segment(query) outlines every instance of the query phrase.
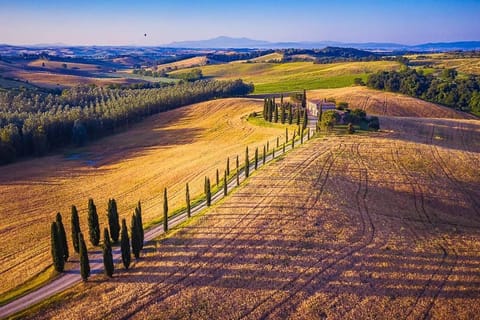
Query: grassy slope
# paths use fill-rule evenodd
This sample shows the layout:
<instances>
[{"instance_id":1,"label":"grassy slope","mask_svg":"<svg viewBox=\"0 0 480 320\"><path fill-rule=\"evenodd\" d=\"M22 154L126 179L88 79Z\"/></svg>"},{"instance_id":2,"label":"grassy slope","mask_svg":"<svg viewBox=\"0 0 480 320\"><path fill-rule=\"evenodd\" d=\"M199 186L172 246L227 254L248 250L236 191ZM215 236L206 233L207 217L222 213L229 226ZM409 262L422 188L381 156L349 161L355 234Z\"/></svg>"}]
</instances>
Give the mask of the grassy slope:
<instances>
[{"instance_id":1,"label":"grassy slope","mask_svg":"<svg viewBox=\"0 0 480 320\"><path fill-rule=\"evenodd\" d=\"M470 199L479 197L480 172L474 154L480 152L480 121L402 118L384 118L387 131L367 137L356 135L318 139L298 148L286 157L254 174L244 186L208 213L171 237L149 247L145 257L128 272L120 270L115 279L88 283L66 292L68 298L36 313L33 318L70 317L98 318L112 316L119 318L205 319L272 318L315 319L322 318L347 319L386 318L402 318L474 319L480 311L478 288L480 277L478 273L480 220Z\"/></svg>"},{"instance_id":2,"label":"grassy slope","mask_svg":"<svg viewBox=\"0 0 480 320\"><path fill-rule=\"evenodd\" d=\"M326 64L315 64L311 62L295 62L291 63L233 63L218 65L205 66L201 68L204 76L222 79L236 79L241 78L248 82L253 82L255 85L255 93L285 92L306 89L335 88L349 86L353 84L353 79L357 77L365 79L369 73L385 70L398 69L400 64L393 62L358 62Z\"/></svg>"},{"instance_id":3,"label":"grassy slope","mask_svg":"<svg viewBox=\"0 0 480 320\"><path fill-rule=\"evenodd\" d=\"M162 215L163 187L168 187L171 212L177 207L184 205L184 185L189 181L192 198L203 191L203 179L206 174L214 180L216 168L223 172L227 157L231 157L230 164L231 170L235 168L234 156L238 154L242 160L246 144L255 147L284 134L284 129L259 127L247 123L244 116L255 110L262 111L262 101L250 99L224 99L197 104L154 116L125 132L101 140L82 150L73 151L66 155L51 156L18 163L0 168L1 181L0 186L0 236L2 240L2 249L0 253L0 294L11 289L37 274L51 263L49 251L49 225L57 211L62 212L70 243L70 205L75 204L79 209L82 228L86 231L86 210L88 197L94 198L103 228L105 224L105 212L108 199L112 197L117 199L120 215L125 218L130 216L137 201L142 200L145 223Z\"/></svg>"}]
</instances>

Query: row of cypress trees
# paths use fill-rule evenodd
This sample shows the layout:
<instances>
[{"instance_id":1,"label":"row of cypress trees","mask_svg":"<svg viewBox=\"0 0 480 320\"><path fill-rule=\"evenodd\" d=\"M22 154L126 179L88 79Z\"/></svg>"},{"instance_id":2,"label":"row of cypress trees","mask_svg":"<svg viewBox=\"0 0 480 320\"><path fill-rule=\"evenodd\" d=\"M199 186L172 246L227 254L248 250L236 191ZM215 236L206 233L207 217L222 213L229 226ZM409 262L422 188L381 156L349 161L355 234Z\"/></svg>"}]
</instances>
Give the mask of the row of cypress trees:
<instances>
[{"instance_id":1,"label":"row of cypress trees","mask_svg":"<svg viewBox=\"0 0 480 320\"><path fill-rule=\"evenodd\" d=\"M124 267L128 269L131 263L131 253L138 260L144 244L144 234L141 204L139 200L131 219L130 238L125 217L120 228L117 205L115 199L108 199L107 215L109 228L104 227L102 252L104 265L104 272L108 277L112 277L114 272L114 264L112 252L112 243L117 243L120 237L121 256ZM61 214L57 213L55 221L51 225L51 250L54 267L56 271L63 272L69 253L66 235ZM80 272L83 280L86 281L90 275L90 269L87 248L81 231L77 207L72 204L71 213L71 221L72 243L75 252L79 253L80 259ZM90 241L94 246L98 246L100 242L100 228L96 206L91 197L88 201L88 225ZM167 188L164 188L164 217L163 221L164 231L168 231L168 203ZM210 179L206 176L204 188L207 206L211 205L212 196ZM223 187L224 195L228 195L228 178L230 171L230 159L227 157L227 163L223 178ZM245 152L245 176L249 177L250 167L249 149L247 145ZM187 182L186 191L187 217L191 217L191 208L189 186ZM236 159L236 175L237 185L239 185L239 158L237 154ZM259 155L257 146L255 153L255 171L258 167ZM263 147L263 164L265 164L268 145ZM292 147L294 149L295 131L292 138ZM286 139L288 142L288 129L286 129ZM303 143L303 129L301 135L301 143ZM219 184L218 171L217 169L217 185ZM277 148L279 145L279 139L277 139ZM285 152L285 142L282 150ZM308 132L308 140L310 137L310 132Z\"/></svg>"}]
</instances>

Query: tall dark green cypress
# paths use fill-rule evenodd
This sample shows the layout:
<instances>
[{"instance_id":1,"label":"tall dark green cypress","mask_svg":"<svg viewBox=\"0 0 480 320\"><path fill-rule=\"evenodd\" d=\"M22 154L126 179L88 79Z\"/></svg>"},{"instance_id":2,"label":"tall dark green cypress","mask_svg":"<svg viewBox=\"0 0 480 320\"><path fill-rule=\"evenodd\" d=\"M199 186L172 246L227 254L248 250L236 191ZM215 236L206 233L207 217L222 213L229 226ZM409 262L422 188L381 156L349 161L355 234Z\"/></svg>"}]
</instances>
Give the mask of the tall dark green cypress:
<instances>
[{"instance_id":1,"label":"tall dark green cypress","mask_svg":"<svg viewBox=\"0 0 480 320\"><path fill-rule=\"evenodd\" d=\"M206 202L207 206L210 206L211 204L211 187L210 180L207 176L206 183Z\"/></svg>"},{"instance_id":2,"label":"tall dark green cypress","mask_svg":"<svg viewBox=\"0 0 480 320\"><path fill-rule=\"evenodd\" d=\"M255 150L254 166L255 170L257 170L258 166L258 146Z\"/></svg>"},{"instance_id":3,"label":"tall dark green cypress","mask_svg":"<svg viewBox=\"0 0 480 320\"><path fill-rule=\"evenodd\" d=\"M230 165L229 156L227 159L226 170L227 176L231 175L230 174Z\"/></svg>"},{"instance_id":4,"label":"tall dark green cypress","mask_svg":"<svg viewBox=\"0 0 480 320\"><path fill-rule=\"evenodd\" d=\"M62 248L63 248L59 235L58 228L56 222L52 222L51 227L51 253L54 267L57 272L63 272L64 270L64 265L65 263L64 256Z\"/></svg>"},{"instance_id":5,"label":"tall dark green cypress","mask_svg":"<svg viewBox=\"0 0 480 320\"><path fill-rule=\"evenodd\" d=\"M281 106L280 119L282 124L285 124L286 118L286 113L285 106L282 102Z\"/></svg>"},{"instance_id":6,"label":"tall dark green cypress","mask_svg":"<svg viewBox=\"0 0 480 320\"><path fill-rule=\"evenodd\" d=\"M294 149L295 139L295 131L292 137L291 144L292 149Z\"/></svg>"},{"instance_id":7,"label":"tall dark green cypress","mask_svg":"<svg viewBox=\"0 0 480 320\"><path fill-rule=\"evenodd\" d=\"M277 123L278 123L279 115L278 105L275 104L274 109L274 122Z\"/></svg>"},{"instance_id":8,"label":"tall dark green cypress","mask_svg":"<svg viewBox=\"0 0 480 320\"><path fill-rule=\"evenodd\" d=\"M301 109L297 107L296 110L296 125L298 126L300 125L301 113Z\"/></svg>"},{"instance_id":9,"label":"tall dark green cypress","mask_svg":"<svg viewBox=\"0 0 480 320\"><path fill-rule=\"evenodd\" d=\"M114 264L111 245L109 231L108 233L108 228L104 228L104 233L103 248L102 252L103 254L104 274L109 277L112 277L114 272Z\"/></svg>"},{"instance_id":10,"label":"tall dark green cypress","mask_svg":"<svg viewBox=\"0 0 480 320\"><path fill-rule=\"evenodd\" d=\"M116 201L115 199L109 199L108 204L107 215L111 238L114 243L118 241L120 233L120 228L118 212Z\"/></svg>"},{"instance_id":11,"label":"tall dark green cypress","mask_svg":"<svg viewBox=\"0 0 480 320\"><path fill-rule=\"evenodd\" d=\"M163 209L163 226L164 232L167 232L168 230L168 201L167 192L167 188L164 188L164 192Z\"/></svg>"},{"instance_id":12,"label":"tall dark green cypress","mask_svg":"<svg viewBox=\"0 0 480 320\"><path fill-rule=\"evenodd\" d=\"M303 125L303 129L306 129L308 124L308 116L307 111L305 108L304 110L303 114L304 112Z\"/></svg>"},{"instance_id":13,"label":"tall dark green cypress","mask_svg":"<svg viewBox=\"0 0 480 320\"><path fill-rule=\"evenodd\" d=\"M67 240L65 229L62 221L62 217L60 213L58 212L56 216L56 222L58 229L58 234L60 242L62 246L63 256L65 262L68 261L69 253L68 245Z\"/></svg>"},{"instance_id":14,"label":"tall dark green cypress","mask_svg":"<svg viewBox=\"0 0 480 320\"><path fill-rule=\"evenodd\" d=\"M276 142L276 148L280 147L279 146L279 141L280 141L279 137L277 137Z\"/></svg>"},{"instance_id":15,"label":"tall dark green cypress","mask_svg":"<svg viewBox=\"0 0 480 320\"><path fill-rule=\"evenodd\" d=\"M139 200L137 206L135 209L135 216L137 220L137 225L139 229L140 241L140 250L144 249L143 248L144 242L144 234L143 221L142 214L141 203Z\"/></svg>"},{"instance_id":16,"label":"tall dark green cypress","mask_svg":"<svg viewBox=\"0 0 480 320\"><path fill-rule=\"evenodd\" d=\"M266 149L268 153L269 151L269 141L267 141L266 145Z\"/></svg>"},{"instance_id":17,"label":"tall dark green cypress","mask_svg":"<svg viewBox=\"0 0 480 320\"><path fill-rule=\"evenodd\" d=\"M263 149L262 159L263 157L262 161L263 159L263 164L265 164L266 160L266 148L264 144Z\"/></svg>"},{"instance_id":18,"label":"tall dark green cypress","mask_svg":"<svg viewBox=\"0 0 480 320\"><path fill-rule=\"evenodd\" d=\"M138 227L138 221L135 215L132 215L131 220L131 230L130 228L131 236L131 242L132 252L134 256L137 260L140 258L141 245L140 243L141 239L140 235L140 231Z\"/></svg>"},{"instance_id":19,"label":"tall dark green cypress","mask_svg":"<svg viewBox=\"0 0 480 320\"><path fill-rule=\"evenodd\" d=\"M97 246L99 244L100 238L100 230L97 211L93 199L90 198L88 201L88 221L89 233L90 241L92 245Z\"/></svg>"},{"instance_id":20,"label":"tall dark green cypress","mask_svg":"<svg viewBox=\"0 0 480 320\"><path fill-rule=\"evenodd\" d=\"M239 157L237 154L236 159L236 179L237 185L238 187L240 182L239 179L240 174L239 169Z\"/></svg>"},{"instance_id":21,"label":"tall dark green cypress","mask_svg":"<svg viewBox=\"0 0 480 320\"><path fill-rule=\"evenodd\" d=\"M291 125L293 122L293 109L291 104L289 104L288 119L288 123Z\"/></svg>"},{"instance_id":22,"label":"tall dark green cypress","mask_svg":"<svg viewBox=\"0 0 480 320\"><path fill-rule=\"evenodd\" d=\"M285 142L288 143L288 128L285 128Z\"/></svg>"},{"instance_id":23,"label":"tall dark green cypress","mask_svg":"<svg viewBox=\"0 0 480 320\"><path fill-rule=\"evenodd\" d=\"M126 224L126 220L122 218L121 239L121 251L122 261L125 268L128 269L130 265L131 259L130 245L130 241Z\"/></svg>"},{"instance_id":24,"label":"tall dark green cypress","mask_svg":"<svg viewBox=\"0 0 480 320\"><path fill-rule=\"evenodd\" d=\"M78 253L79 249L78 234L81 232L79 219L78 212L76 206L72 205L71 210L71 228L72 242L74 249L74 251Z\"/></svg>"},{"instance_id":25,"label":"tall dark green cypress","mask_svg":"<svg viewBox=\"0 0 480 320\"><path fill-rule=\"evenodd\" d=\"M228 192L228 188L227 173L225 169L224 175L223 188L224 186L223 190L224 188L224 196L226 196Z\"/></svg>"},{"instance_id":26,"label":"tall dark green cypress","mask_svg":"<svg viewBox=\"0 0 480 320\"><path fill-rule=\"evenodd\" d=\"M307 99L306 95L306 91L304 88L303 92L302 101L302 109L305 110L306 110L306 105Z\"/></svg>"},{"instance_id":27,"label":"tall dark green cypress","mask_svg":"<svg viewBox=\"0 0 480 320\"><path fill-rule=\"evenodd\" d=\"M263 116L263 119L266 120L267 120L267 98L264 98Z\"/></svg>"},{"instance_id":28,"label":"tall dark green cypress","mask_svg":"<svg viewBox=\"0 0 480 320\"><path fill-rule=\"evenodd\" d=\"M216 184L217 188L219 184L219 171L220 170L216 169Z\"/></svg>"},{"instance_id":29,"label":"tall dark green cypress","mask_svg":"<svg viewBox=\"0 0 480 320\"><path fill-rule=\"evenodd\" d=\"M89 276L90 276L90 267L89 262L88 253L84 239L83 234L79 232L79 244L80 248L79 252L80 260L80 273L83 280L83 281L87 281Z\"/></svg>"},{"instance_id":30,"label":"tall dark green cypress","mask_svg":"<svg viewBox=\"0 0 480 320\"><path fill-rule=\"evenodd\" d=\"M191 208L190 197L189 186L187 182L186 185L186 200L187 216L188 218L191 217Z\"/></svg>"},{"instance_id":31,"label":"tall dark green cypress","mask_svg":"<svg viewBox=\"0 0 480 320\"><path fill-rule=\"evenodd\" d=\"M303 144L304 132L303 126L300 131L300 143Z\"/></svg>"},{"instance_id":32,"label":"tall dark green cypress","mask_svg":"<svg viewBox=\"0 0 480 320\"><path fill-rule=\"evenodd\" d=\"M249 175L250 166L249 159L248 149L248 146L246 147L245 158L245 175L247 179Z\"/></svg>"},{"instance_id":33,"label":"tall dark green cypress","mask_svg":"<svg viewBox=\"0 0 480 320\"><path fill-rule=\"evenodd\" d=\"M270 99L269 106L268 121L271 122L272 122L273 118L274 107L274 103L272 99Z\"/></svg>"}]
</instances>

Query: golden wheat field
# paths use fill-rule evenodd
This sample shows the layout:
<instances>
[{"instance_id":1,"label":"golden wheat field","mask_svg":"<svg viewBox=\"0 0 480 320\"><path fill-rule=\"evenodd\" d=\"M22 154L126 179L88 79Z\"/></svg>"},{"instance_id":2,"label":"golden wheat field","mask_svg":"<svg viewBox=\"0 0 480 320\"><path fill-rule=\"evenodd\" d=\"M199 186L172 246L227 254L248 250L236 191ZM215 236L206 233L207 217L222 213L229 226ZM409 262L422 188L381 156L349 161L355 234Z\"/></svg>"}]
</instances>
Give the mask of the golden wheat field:
<instances>
[{"instance_id":1,"label":"golden wheat field","mask_svg":"<svg viewBox=\"0 0 480 320\"><path fill-rule=\"evenodd\" d=\"M120 270L112 280L97 277L68 291L64 299L28 316L34 319L127 319L400 319L475 319L480 311L480 169L478 165L480 149L480 120L427 119L382 117L381 121L384 131L370 135L334 136L314 139L256 173L241 187L220 204L168 238L150 244L144 257L128 271Z\"/></svg>"},{"instance_id":2,"label":"golden wheat field","mask_svg":"<svg viewBox=\"0 0 480 320\"><path fill-rule=\"evenodd\" d=\"M20 162L0 168L0 236L2 240L0 254L0 294L21 284L51 264L50 249L50 223L54 218L57 211L62 212L70 245L70 208L73 203L79 208L82 230L87 231L86 213L88 197L95 199L102 229L105 225L107 201L112 197L117 200L121 217L130 217L138 200L142 201L144 222L162 218L163 188L168 187L170 211L185 205L185 184L189 182L192 198L203 193L204 176L208 175L214 185L216 168L220 170L221 178L225 169L227 157L230 157L230 168L234 171L236 154L242 159L247 145L253 148L284 134L284 127L260 127L249 124L244 117L254 110L261 110L262 101L251 99L221 99L197 104L156 115L122 133L98 141L85 148L62 155L56 155Z\"/></svg>"},{"instance_id":3,"label":"golden wheat field","mask_svg":"<svg viewBox=\"0 0 480 320\"><path fill-rule=\"evenodd\" d=\"M469 118L474 119L475 117L456 110L401 94L371 89L361 86L353 86L349 87L334 89L322 89L309 91L307 95L309 99L328 99L333 98L337 102L348 102L350 109L364 109L368 114L407 117L424 117L447 118L460 118L458 119Z\"/></svg>"}]
</instances>

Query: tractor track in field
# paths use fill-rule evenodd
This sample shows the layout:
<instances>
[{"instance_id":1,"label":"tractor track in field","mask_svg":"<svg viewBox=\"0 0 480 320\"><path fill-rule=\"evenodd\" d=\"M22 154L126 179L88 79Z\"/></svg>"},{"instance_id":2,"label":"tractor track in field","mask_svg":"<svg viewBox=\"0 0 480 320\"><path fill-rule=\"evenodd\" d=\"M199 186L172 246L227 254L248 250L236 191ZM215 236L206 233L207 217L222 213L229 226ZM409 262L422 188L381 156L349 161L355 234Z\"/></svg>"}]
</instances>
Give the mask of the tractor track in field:
<instances>
[{"instance_id":1,"label":"tractor track in field","mask_svg":"<svg viewBox=\"0 0 480 320\"><path fill-rule=\"evenodd\" d=\"M425 196L422 187L417 178L413 176L405 166L401 160L398 151L398 146L396 146L395 156L396 161L393 161L400 170L401 174L411 183L412 190L412 194L415 210L420 219L419 219L426 230L433 230L432 236L438 236L434 230L436 225L432 220L425 207ZM409 309L404 319L409 319L415 311L419 303L421 298L425 296L426 290L432 286L436 275L440 275L441 271L448 267L448 263L447 259L449 256L448 243L444 236L439 236L445 244L437 244L438 248L443 253L441 259L440 263L433 273L430 274L429 278L416 297L414 302ZM440 285L437 289L428 306L423 312L422 319L426 319L438 296L451 274L456 264L457 258L457 252L452 248L452 250L454 257L454 262L448 269L447 274L443 275L443 279ZM414 229L416 227L412 227L407 224L410 229ZM392 148L392 154L394 153Z\"/></svg>"},{"instance_id":2,"label":"tractor track in field","mask_svg":"<svg viewBox=\"0 0 480 320\"><path fill-rule=\"evenodd\" d=\"M283 291L288 291L288 296L282 299L273 306L269 308L256 318L265 319L272 315L281 308L285 308L287 303L291 302L295 297L298 292L312 286L316 289L325 285L336 276L341 273L347 268L355 263L353 260L345 267L336 269L333 268L344 260L371 244L374 238L375 229L366 205L366 199L368 192L368 170L359 170L359 184L355 195L357 210L360 214L361 230L361 235L359 240L355 241L352 245L339 248L336 253L332 253L328 254L320 260L309 266L306 270L302 272L292 281L284 285L284 286L252 308L248 313L242 315L241 319L247 318L263 304L272 299L274 294ZM315 285L315 280L319 279L319 276L324 274L333 269L335 274L329 276L326 281L324 280ZM289 289L287 285L294 285L304 274L308 277L297 286ZM356 146L352 143L351 147L354 152L358 152L359 143ZM319 266L331 259L334 261L328 262L325 267ZM324 180L322 188L324 188L328 178ZM315 198L315 202L319 202L319 196ZM315 269L320 269L316 272L311 272ZM359 244L359 247L351 247ZM309 276L307 272L313 273Z\"/></svg>"},{"instance_id":3,"label":"tractor track in field","mask_svg":"<svg viewBox=\"0 0 480 320\"><path fill-rule=\"evenodd\" d=\"M214 256L202 259L202 263L194 268L186 266L183 271L176 270L164 278L166 280L177 274L183 275L174 281L170 281L164 286L155 288L135 297L136 305L135 310L130 311L121 317L123 319L128 319L154 300L158 302L176 294L181 290L189 286L195 285L195 279L189 283L183 284L184 281L193 276L197 272L205 270L207 266L219 259ZM209 247L193 256L190 262L211 252L219 251L233 245L237 240L235 237L225 240L229 235L240 233L241 234L243 230L247 230L252 223L258 219L261 215L255 214L256 210L263 205L267 205L275 200L275 196L271 196L274 192L278 194L283 190L287 189L289 185L285 185L279 189L270 188L270 190L254 207L249 209L235 224L230 227L228 232L223 232L220 237L216 239L214 243L209 245ZM317 160L319 154L314 154L309 156L294 166L293 171L295 173L287 178L292 180L299 176L304 172L300 169L308 168L308 165ZM207 269L209 274L214 274L223 267L223 264L228 263L225 259L222 259L222 265L214 268ZM211 279L214 281L222 277L223 273ZM154 296L159 291L164 293L160 296ZM139 301L143 298L148 298L147 300L141 303ZM329 151L325 150L320 153L321 156ZM182 282L181 289L175 287ZM228 260L231 261L237 257L233 256ZM288 219L285 224L292 223ZM148 299L150 295L155 297ZM217 246L221 243L221 247Z\"/></svg>"}]
</instances>

